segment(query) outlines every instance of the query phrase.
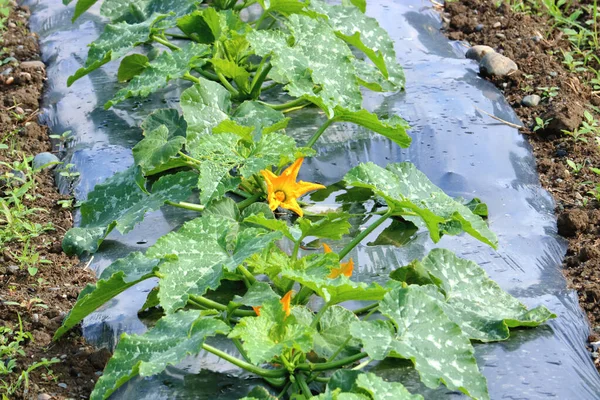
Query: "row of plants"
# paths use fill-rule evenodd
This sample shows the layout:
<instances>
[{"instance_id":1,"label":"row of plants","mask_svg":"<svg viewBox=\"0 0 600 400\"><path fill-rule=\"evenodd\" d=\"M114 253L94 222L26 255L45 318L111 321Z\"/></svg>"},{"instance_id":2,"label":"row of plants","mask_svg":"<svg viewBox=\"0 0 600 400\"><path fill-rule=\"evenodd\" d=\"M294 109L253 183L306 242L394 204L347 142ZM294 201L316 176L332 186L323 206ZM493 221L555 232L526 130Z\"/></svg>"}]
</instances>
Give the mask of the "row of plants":
<instances>
[{"instance_id":1,"label":"row of plants","mask_svg":"<svg viewBox=\"0 0 600 400\"><path fill-rule=\"evenodd\" d=\"M142 335L123 335L90 398L104 400L132 378L152 376L204 350L264 379L264 385L252 389L245 399L421 399L398 382L390 382L363 370L369 363L389 358L409 359L427 388L442 385L476 399L489 399L486 381L476 363L472 341L489 342L509 339L510 328L536 326L556 316L542 306L530 310L499 287L478 265L439 248L405 266L389 265L389 279L383 282L361 282L352 277L362 267L347 256L376 229L389 221L407 231L427 230L434 243L446 235L466 234L496 249L498 240L485 221L487 207L476 199L468 203L448 197L411 163L391 163L385 167L363 162L344 174L345 190L297 180L304 159L315 155L314 146L330 125L352 123L383 136L400 147L409 147L408 123L398 116L382 118L362 108L362 90L393 92L403 90L404 76L391 39L374 18L365 15L365 1L345 0L338 6L315 0L216 0L204 6L193 0L170 2L162 0L105 0L99 10L110 22L90 48L86 64L69 79L69 85L110 61L121 59L117 78L126 84L105 107L114 107L128 98L147 96L177 79L192 82L180 97L180 109L161 109L150 113L142 125L144 138L132 148L134 165L98 185L80 205L81 224L67 233L62 246L67 253L94 253L113 229L125 235L151 211L167 206L196 211L199 215L158 240L144 252L134 252L105 268L96 284L87 286L55 335L56 340L113 297L149 278L158 280L142 309L157 307L163 312L155 325ZM306 143L299 144L285 129L297 110L311 106L327 118ZM314 191L313 198L333 196L340 202L356 195L369 208L358 214L343 207L327 213L312 213L302 195ZM212 336L226 336L237 349L236 356L210 344ZM75 7L75 19L92 6L97 0L79 0ZM269 94L284 92L289 100L275 104L264 101ZM236 296L223 290L225 280L240 286ZM358 310L343 305L364 302Z\"/></svg>"}]
</instances>

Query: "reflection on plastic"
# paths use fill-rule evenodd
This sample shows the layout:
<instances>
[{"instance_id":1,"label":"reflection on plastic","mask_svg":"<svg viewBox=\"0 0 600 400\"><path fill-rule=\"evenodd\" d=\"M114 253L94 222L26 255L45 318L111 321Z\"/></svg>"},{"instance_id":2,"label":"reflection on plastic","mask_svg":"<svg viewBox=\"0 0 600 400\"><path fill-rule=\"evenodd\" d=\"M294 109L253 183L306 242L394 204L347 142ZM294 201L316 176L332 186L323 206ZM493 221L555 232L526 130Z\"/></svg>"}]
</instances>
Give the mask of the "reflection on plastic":
<instances>
[{"instance_id":1,"label":"reflection on plastic","mask_svg":"<svg viewBox=\"0 0 600 400\"><path fill-rule=\"evenodd\" d=\"M572 291L568 291L559 267L566 248L556 233L552 199L539 185L531 150L517 131L477 112L475 106L506 120L518 122L509 105L492 85L476 76L476 65L463 57L464 47L451 44L439 32L438 16L423 0L370 1L368 13L377 18L396 40L397 52L407 74L407 92L389 96L366 94L365 107L382 115L398 113L412 123L413 146L404 150L351 125L335 125L322 137L317 157L307 161L301 179L328 184L338 182L346 171L360 162L371 161L383 165L390 162L411 161L451 196L478 197L489 205L491 227L501 239L498 253L467 237L446 237L438 244L480 264L501 286L529 306L544 304L560 317L537 329L515 331L508 342L476 346L478 362L489 383L491 399L565 399L592 400L600 398L600 379L585 348L589 328ZM54 132L73 131L75 140L67 155L82 175L74 190L81 199L99 182L133 162L129 150L142 136L138 125L151 107L175 106L184 86L172 87L143 102L126 102L107 112L101 107L117 90L115 62L66 88L66 79L84 62L88 43L98 36L103 26L95 8L71 25L72 8L63 7L61 0L27 1L32 9L31 28L40 34L44 62L49 65L43 119ZM257 383L224 376L241 372L208 354L202 354L152 379L134 379L112 397L123 399L211 398L238 399ZM85 321L84 332L91 342L112 347L122 331L142 333L146 328L135 314L155 282L145 282L119 296ZM115 259L153 244L157 238L195 215L167 208L150 214L141 225L125 236L111 234L91 266L99 272ZM361 246L351 255L360 268L355 277L366 280L384 279L391 270L415 258L422 258L431 247L430 241L420 233L406 246ZM372 368L389 380L402 380L411 390L423 393L427 399L462 398L442 388L433 391L422 387L415 373L396 362L381 362ZM301 141L309 138L324 117L313 110L298 111L303 118L287 131ZM318 207L337 207L334 193L321 201ZM388 227L383 225L367 240L372 243ZM389 242L405 239L390 237Z\"/></svg>"}]
</instances>

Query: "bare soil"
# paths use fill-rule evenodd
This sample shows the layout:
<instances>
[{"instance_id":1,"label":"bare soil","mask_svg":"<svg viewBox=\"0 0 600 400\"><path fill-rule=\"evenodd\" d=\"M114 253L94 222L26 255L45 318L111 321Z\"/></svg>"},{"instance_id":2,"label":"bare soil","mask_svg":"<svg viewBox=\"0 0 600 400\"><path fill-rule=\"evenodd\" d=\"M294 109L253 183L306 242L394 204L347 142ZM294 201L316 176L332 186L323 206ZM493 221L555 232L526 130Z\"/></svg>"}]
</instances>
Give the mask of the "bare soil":
<instances>
[{"instance_id":1,"label":"bare soil","mask_svg":"<svg viewBox=\"0 0 600 400\"><path fill-rule=\"evenodd\" d=\"M522 131L529 139L536 157L541 183L555 198L559 234L567 239L569 245L564 264L564 272L571 287L577 291L581 306L586 312L592 327L590 342L600 341L600 246L600 204L587 192L600 182L600 178L587 167L600 167L600 144L589 135L588 142L576 141L562 132L563 128L570 131L580 127L586 109L600 122L600 114L590 106L600 107L600 95L584 84L591 77L585 72L571 72L563 62L564 58L561 50L568 52L571 47L564 34L554 27L548 17L515 13L505 4L498 7L491 0L460 0L446 3L443 10L444 29L449 39L466 41L473 45L487 45L516 62L520 70L503 79L492 79L513 107L524 124ZM558 87L558 93L555 97L543 96L540 104L534 108L520 105L523 97L531 93L541 94L540 87ZM550 121L547 127L534 132L535 116ZM581 172L576 173L567 166L566 159L585 166ZM592 4L593 0L585 0L578 4ZM596 365L600 367L600 360L596 358ZM598 70L600 65L592 65Z\"/></svg>"},{"instance_id":2,"label":"bare soil","mask_svg":"<svg viewBox=\"0 0 600 400\"><path fill-rule=\"evenodd\" d=\"M25 268L15 271L14 265L20 265L15 257L22 251L23 243L13 242L0 256L0 326L7 326L18 331L18 315L22 319L25 330L32 333L33 339L22 345L26 355L18 359L18 372L43 358L57 358L61 362L51 366L52 374L45 368L36 369L30 377L29 388L9 397L13 399L45 399L88 398L91 391L110 355L106 349L96 350L86 343L77 331L56 342L52 342L52 336L66 314L72 307L79 293L87 284L95 281L94 273L84 268L76 257L68 257L62 252L61 241L64 234L73 224L70 210L63 208L57 201L70 198L56 192L53 172L47 170L35 175L34 199L25 201L26 206L42 209L30 216L32 222L42 224L51 223L55 228L33 239L31 243L40 256L53 263L39 265L39 272L32 277ZM45 79L45 69L42 63L26 63L39 60L39 49L37 36L26 29L30 10L25 6L13 8L1 40L4 53L0 58L13 57L18 61L0 66L0 142L19 150L19 156L6 150L0 150L0 161L11 163L22 160L23 155L31 155L52 150L47 128L37 123L39 103ZM0 377L4 380L10 379L18 374ZM5 172L6 167L0 167L0 173ZM6 305L6 301L20 305ZM46 308L34 306L41 303Z\"/></svg>"}]
</instances>

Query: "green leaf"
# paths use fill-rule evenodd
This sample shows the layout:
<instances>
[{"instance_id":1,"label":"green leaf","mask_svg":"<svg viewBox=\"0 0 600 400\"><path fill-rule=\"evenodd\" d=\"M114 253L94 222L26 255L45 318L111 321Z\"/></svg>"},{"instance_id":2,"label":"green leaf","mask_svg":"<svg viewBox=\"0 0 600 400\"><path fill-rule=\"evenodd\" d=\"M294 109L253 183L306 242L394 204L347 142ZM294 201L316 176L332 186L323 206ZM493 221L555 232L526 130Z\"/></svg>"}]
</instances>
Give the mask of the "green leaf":
<instances>
[{"instance_id":1,"label":"green leaf","mask_svg":"<svg viewBox=\"0 0 600 400\"><path fill-rule=\"evenodd\" d=\"M292 348L306 353L311 350L313 342L312 336L314 330L309 327L297 323L296 318L292 313L287 317L279 299L273 299L264 303L260 311L260 316L242 318L229 334L229 338L238 338L243 341L242 345L252 363L259 364L270 361L273 357L281 355L284 351Z\"/></svg>"},{"instance_id":2,"label":"green leaf","mask_svg":"<svg viewBox=\"0 0 600 400\"><path fill-rule=\"evenodd\" d=\"M271 395L265 388L258 386L256 387L255 387L249 392L247 396L239 400L278 400L276 396Z\"/></svg>"},{"instance_id":3,"label":"green leaf","mask_svg":"<svg viewBox=\"0 0 600 400\"><path fill-rule=\"evenodd\" d=\"M285 129L290 119L285 117L283 113L255 101L245 101L237 108L232 115L232 119L239 124L244 126L251 127L253 126L255 131L254 139L259 140L263 132L266 133L270 133Z\"/></svg>"},{"instance_id":4,"label":"green leaf","mask_svg":"<svg viewBox=\"0 0 600 400\"><path fill-rule=\"evenodd\" d=\"M508 339L510 335L509 328L524 326L529 327L535 327L557 316L542 305L530 311L518 300L501 289L499 285L488 277L485 271L474 262L457 257L454 253L444 249L434 249L420 262L420 267L431 275L436 283L444 293L441 297L442 307L447 315L472 339L488 342Z\"/></svg>"},{"instance_id":5,"label":"green leaf","mask_svg":"<svg viewBox=\"0 0 600 400\"><path fill-rule=\"evenodd\" d=\"M400 221L394 219L391 224L382 231L375 241L366 244L369 246L392 245L398 247L402 247L411 241L419 229L412 223L407 221Z\"/></svg>"},{"instance_id":6,"label":"green leaf","mask_svg":"<svg viewBox=\"0 0 600 400\"><path fill-rule=\"evenodd\" d=\"M104 108L108 109L117 104L131 97L146 97L150 94L167 85L169 81L181 78L193 68L200 66L207 62L203 57L207 56L210 52L208 46L194 43L190 43L180 50L166 51L162 53L154 60L147 65L139 75L133 77L126 88L122 89L109 101L105 104Z\"/></svg>"},{"instance_id":7,"label":"green leaf","mask_svg":"<svg viewBox=\"0 0 600 400\"><path fill-rule=\"evenodd\" d=\"M107 227L87 228L73 227L65 235L62 242L62 250L68 255L88 253L92 254L96 252L108 233L107 231Z\"/></svg>"},{"instance_id":8,"label":"green leaf","mask_svg":"<svg viewBox=\"0 0 600 400\"><path fill-rule=\"evenodd\" d=\"M443 234L456 234L455 230L449 231L445 229L445 225L453 223L460 227L463 231L494 248L497 248L497 237L488 227L481 217L475 214L467 207L451 198L435 185L411 163L400 163L388 164L385 169L371 163L367 163L359 165L348 172L343 180L349 185L370 189L385 200L394 213L419 226L426 226L433 241L437 242Z\"/></svg>"},{"instance_id":9,"label":"green leaf","mask_svg":"<svg viewBox=\"0 0 600 400\"><path fill-rule=\"evenodd\" d=\"M313 335L314 342L313 349L316 354L321 358L328 359L336 353L339 355L335 358L342 358L357 354L360 350L360 344L355 338L347 342L345 341L351 337L349 331L351 323L359 321L359 318L351 311L338 305L327 308L321 317L316 331ZM307 308L298 306L294 308L293 312L299 323L310 326L314 318L314 313ZM343 349L338 352L338 349L343 345L345 345Z\"/></svg>"},{"instance_id":10,"label":"green leaf","mask_svg":"<svg viewBox=\"0 0 600 400\"><path fill-rule=\"evenodd\" d=\"M227 59L218 58L214 58L210 60L216 73L220 73L227 78L233 79L239 89L244 93L250 93L250 73L243 67L232 61Z\"/></svg>"},{"instance_id":11,"label":"green leaf","mask_svg":"<svg viewBox=\"0 0 600 400\"><path fill-rule=\"evenodd\" d=\"M297 223L302 233L303 237L313 236L319 238L324 238L336 240L340 240L345 235L349 233L351 226L348 221L351 217L350 215L344 212L330 212L321 216L315 217L305 217L297 219ZM311 220L315 219L314 222Z\"/></svg>"},{"instance_id":12,"label":"green leaf","mask_svg":"<svg viewBox=\"0 0 600 400\"><path fill-rule=\"evenodd\" d=\"M97 40L92 43L88 52L88 56L84 67L76 71L74 75L70 76L67 81L67 85L70 86L77 80L102 66L103 65L124 55L132 48L149 40L155 24L166 17L166 15L155 14L146 21L136 24L119 23L106 25L104 31Z\"/></svg>"},{"instance_id":13,"label":"green leaf","mask_svg":"<svg viewBox=\"0 0 600 400\"><path fill-rule=\"evenodd\" d=\"M333 397L324 397L322 398L345 399L352 399L352 397L344 397L343 395L355 394L359 398L378 400L423 400L422 395L412 395L401 383L395 382L388 382L372 373L365 373L357 371L341 369L336 371L331 377L325 392Z\"/></svg>"},{"instance_id":14,"label":"green leaf","mask_svg":"<svg viewBox=\"0 0 600 400\"><path fill-rule=\"evenodd\" d=\"M131 23L144 21L151 17L152 14L157 13L165 14L174 13L169 19L174 20L174 18L187 14L196 8L196 3L200 3L200 0L104 0L100 11L102 16L109 18L113 22L125 21Z\"/></svg>"},{"instance_id":15,"label":"green leaf","mask_svg":"<svg viewBox=\"0 0 600 400\"><path fill-rule=\"evenodd\" d=\"M146 132L153 131L163 125L167 127L169 131L169 136L173 137L177 136L186 137L187 123L183 117L179 113L176 109L160 109L151 113L144 121L140 127Z\"/></svg>"},{"instance_id":16,"label":"green leaf","mask_svg":"<svg viewBox=\"0 0 600 400\"><path fill-rule=\"evenodd\" d=\"M133 54L127 56L123 58L119 67L117 75L119 82L125 82L129 81L136 76L140 75L149 65L149 60L147 56L140 54Z\"/></svg>"},{"instance_id":17,"label":"green leaf","mask_svg":"<svg viewBox=\"0 0 600 400\"><path fill-rule=\"evenodd\" d=\"M354 47L362 51L373 63L378 69L382 78L392 84L394 90L402 90L406 81L402 67L398 64L394 47L394 43L387 32L380 26L376 19L365 15L364 13L366 5L358 4L357 7L340 5L331 5L319 0L312 0L310 7L316 12L327 15L329 24L338 36Z\"/></svg>"},{"instance_id":18,"label":"green leaf","mask_svg":"<svg viewBox=\"0 0 600 400\"><path fill-rule=\"evenodd\" d=\"M200 43L211 44L222 37L222 31L226 29L226 25L225 14L217 11L213 8L210 7L203 10L197 10L190 14L183 16L177 20L177 26L181 31L194 40Z\"/></svg>"},{"instance_id":19,"label":"green leaf","mask_svg":"<svg viewBox=\"0 0 600 400\"><path fill-rule=\"evenodd\" d=\"M286 23L292 35L287 35L279 31L263 30L250 32L247 37L256 54L265 57L271 54L271 62L273 69L269 75L275 81L286 85L285 88L291 96L304 98L316 104L324 110L328 116L332 117L334 108L339 106L350 111L357 111L361 109L362 98L351 60L353 56L347 45L337 37L327 22L321 19L313 19L307 16L293 14Z\"/></svg>"},{"instance_id":20,"label":"green leaf","mask_svg":"<svg viewBox=\"0 0 600 400\"><path fill-rule=\"evenodd\" d=\"M99 280L94 284L88 284L81 292L76 303L63 322L62 326L54 333L54 340L58 339L65 333L80 322L87 316L109 300L131 287L144 280L154 276L155 267L157 266L158 260L147 258L139 252L133 252L126 257L116 261L105 269L101 275Z\"/></svg>"},{"instance_id":21,"label":"green leaf","mask_svg":"<svg viewBox=\"0 0 600 400\"><path fill-rule=\"evenodd\" d=\"M227 217L217 216L213 214L201 217L188 222L178 231L170 233L160 238L146 253L148 257L164 259L158 268L163 277L160 281L160 291L159 296L161 305L167 313L172 313L186 305L190 295L204 295L208 289L216 289L224 275L224 270L233 271L248 258L254 254L259 252L271 242L281 237L280 233L270 233L252 228L240 229L239 223Z\"/></svg>"},{"instance_id":22,"label":"green leaf","mask_svg":"<svg viewBox=\"0 0 600 400\"><path fill-rule=\"evenodd\" d=\"M203 213L204 217L205 216L213 215L217 217L227 218L232 221L236 222L240 220L240 212L236 202L233 199L226 197L219 199L213 201L207 205Z\"/></svg>"},{"instance_id":23,"label":"green leaf","mask_svg":"<svg viewBox=\"0 0 600 400\"><path fill-rule=\"evenodd\" d=\"M185 142L185 138L180 136L170 137L169 130L166 126L160 126L159 128L146 134L144 139L137 143L132 150L135 164L140 166L144 174L149 173L167 163L171 159L176 156L183 146Z\"/></svg>"},{"instance_id":24,"label":"green leaf","mask_svg":"<svg viewBox=\"0 0 600 400\"><path fill-rule=\"evenodd\" d=\"M411 286L403 289L396 289L385 295L379 306L379 311L393 322L393 326L383 321L363 321L353 323L350 328L351 335L363 342L364 349L374 360L381 360L387 357L405 358L412 361L420 375L422 381L428 388L436 388L443 383L450 389L459 391L475 399L484 400L489 399L486 380L479 370L473 354L474 350L468 338L455 323L450 320L436 300L430 296L421 286Z\"/></svg>"},{"instance_id":25,"label":"green leaf","mask_svg":"<svg viewBox=\"0 0 600 400\"><path fill-rule=\"evenodd\" d=\"M380 120L376 115L365 110L353 111L349 111L338 106L335 110L333 120L353 123L359 125L388 138L393 141L401 147L406 148L410 146L412 140L406 131L409 127L407 122L398 116L394 116L386 120Z\"/></svg>"},{"instance_id":26,"label":"green leaf","mask_svg":"<svg viewBox=\"0 0 600 400\"><path fill-rule=\"evenodd\" d=\"M326 254L310 255L301 259L293 266L287 265L283 266L281 272L282 276L295 281L313 290L329 304L335 304L350 300L381 300L388 290L375 283L368 284L363 282L357 282L351 281L348 277L341 275L334 279L328 277L331 273L333 268L339 268L339 261L335 253Z\"/></svg>"},{"instance_id":27,"label":"green leaf","mask_svg":"<svg viewBox=\"0 0 600 400\"><path fill-rule=\"evenodd\" d=\"M305 13L307 7L309 3L305 1L297 0L259 0L259 3L266 12L273 13L279 13L286 16L293 14L301 13Z\"/></svg>"},{"instance_id":28,"label":"green leaf","mask_svg":"<svg viewBox=\"0 0 600 400\"><path fill-rule=\"evenodd\" d=\"M255 307L256 306L262 306L266 302L273 300L279 300L281 296L279 296L274 292L269 284L265 282L260 282L258 281L254 283L242 297L236 295L234 298L234 302L247 306Z\"/></svg>"},{"instance_id":29,"label":"green leaf","mask_svg":"<svg viewBox=\"0 0 600 400\"><path fill-rule=\"evenodd\" d=\"M286 221L267 217L263 213L256 215L252 215L246 218L244 222L261 226L270 230L280 232L289 239L295 242L299 240L302 236L302 232L295 226L289 226Z\"/></svg>"},{"instance_id":30,"label":"green leaf","mask_svg":"<svg viewBox=\"0 0 600 400\"><path fill-rule=\"evenodd\" d=\"M342 4L345 6L353 5L358 8L361 12L365 13L366 11L366 0L342 0Z\"/></svg>"},{"instance_id":31,"label":"green leaf","mask_svg":"<svg viewBox=\"0 0 600 400\"><path fill-rule=\"evenodd\" d=\"M188 149L193 148L199 138L202 136L210 134L212 129L224 120L229 119L228 117L231 107L230 93L224 87L218 83L201 78L199 78L201 83L194 85L183 92L181 98L181 106L184 117L188 124L187 135Z\"/></svg>"},{"instance_id":32,"label":"green leaf","mask_svg":"<svg viewBox=\"0 0 600 400\"><path fill-rule=\"evenodd\" d=\"M129 232L136 224L142 221L146 212L155 210L162 206L167 200L178 202L187 199L191 194L192 188L196 186L197 178L195 173L186 171L161 177L152 187L152 193L148 194L140 188L136 180L137 172L136 168L131 167L125 171L117 173L103 183L96 186L93 191L89 193L88 198L81 206L81 226L65 237L64 248L78 254L96 251L99 244L110 231L115 228L122 234Z\"/></svg>"},{"instance_id":33,"label":"green leaf","mask_svg":"<svg viewBox=\"0 0 600 400\"><path fill-rule=\"evenodd\" d=\"M199 353L206 337L229 333L229 327L222 321L209 317L203 317L200 311L190 310L166 316L160 319L154 327L142 335L133 335L123 334L116 348L113 356L109 361L102 375L98 381L90 397L91 400L101 400L109 398L111 394L128 381L138 375L144 377L155 375L161 372L169 365L175 365L189 355L194 355Z\"/></svg>"},{"instance_id":34,"label":"green leaf","mask_svg":"<svg viewBox=\"0 0 600 400\"><path fill-rule=\"evenodd\" d=\"M74 22L78 18L96 3L99 0L78 0L76 4L74 14L72 18L72 22ZM66 5L70 4L72 0L67 1L63 0L63 3Z\"/></svg>"},{"instance_id":35,"label":"green leaf","mask_svg":"<svg viewBox=\"0 0 600 400\"><path fill-rule=\"evenodd\" d=\"M210 135L204 135L196 140L195 144L186 146L192 157L201 161L199 187L202 191L200 196L201 202L205 204L213 199L224 195L226 191L232 190L238 185L240 181L233 181L230 172L234 168L238 170L240 175L247 179L262 170L272 166L278 167L288 164L291 160L295 160L297 153L303 150L296 147L294 139L286 135L276 132L272 133L263 133L262 138L257 142L246 142L236 133L222 133ZM223 125L217 125L217 128L222 129Z\"/></svg>"}]
</instances>

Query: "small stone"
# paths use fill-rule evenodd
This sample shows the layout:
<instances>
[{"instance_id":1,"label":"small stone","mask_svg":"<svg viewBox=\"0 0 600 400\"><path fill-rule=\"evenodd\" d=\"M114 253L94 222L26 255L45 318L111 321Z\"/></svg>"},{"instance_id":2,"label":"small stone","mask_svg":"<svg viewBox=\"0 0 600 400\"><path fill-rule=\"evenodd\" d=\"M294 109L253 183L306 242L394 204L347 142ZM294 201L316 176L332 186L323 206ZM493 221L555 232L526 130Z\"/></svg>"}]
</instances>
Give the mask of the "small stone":
<instances>
[{"instance_id":1,"label":"small stone","mask_svg":"<svg viewBox=\"0 0 600 400\"><path fill-rule=\"evenodd\" d=\"M532 95L528 95L523 98L521 104L527 107L534 107L540 104L541 98L540 96L534 94Z\"/></svg>"},{"instance_id":2,"label":"small stone","mask_svg":"<svg viewBox=\"0 0 600 400\"><path fill-rule=\"evenodd\" d=\"M501 23L499 22L497 22L493 24L492 27L496 29L501 27Z\"/></svg>"},{"instance_id":3,"label":"small stone","mask_svg":"<svg viewBox=\"0 0 600 400\"><path fill-rule=\"evenodd\" d=\"M13 176L9 179L8 183L12 186L14 186L18 187L22 185L26 182L26 178L25 174L21 171L17 170L11 170L10 173Z\"/></svg>"},{"instance_id":4,"label":"small stone","mask_svg":"<svg viewBox=\"0 0 600 400\"><path fill-rule=\"evenodd\" d=\"M480 62L486 54L490 53L494 53L495 51L494 49L488 46L482 45L477 45L468 49L465 55L466 57L467 58L475 60L478 62Z\"/></svg>"},{"instance_id":5,"label":"small stone","mask_svg":"<svg viewBox=\"0 0 600 400\"><path fill-rule=\"evenodd\" d=\"M565 149L558 149L556 152L556 156L562 158L566 157L568 153L567 152Z\"/></svg>"},{"instance_id":6,"label":"small stone","mask_svg":"<svg viewBox=\"0 0 600 400\"><path fill-rule=\"evenodd\" d=\"M33 314L32 315L32 322L36 323L39 322L39 314L35 313Z\"/></svg>"},{"instance_id":7,"label":"small stone","mask_svg":"<svg viewBox=\"0 0 600 400\"><path fill-rule=\"evenodd\" d=\"M11 67L8 68L0 73L0 75L4 76L8 76L9 75L13 72L13 68Z\"/></svg>"},{"instance_id":8,"label":"small stone","mask_svg":"<svg viewBox=\"0 0 600 400\"><path fill-rule=\"evenodd\" d=\"M26 112L22 109L24 108L18 107L16 107L15 110L16 113L20 115L22 115Z\"/></svg>"},{"instance_id":9,"label":"small stone","mask_svg":"<svg viewBox=\"0 0 600 400\"><path fill-rule=\"evenodd\" d=\"M44 393L37 395L37 400L51 400L52 398L53 397L48 394Z\"/></svg>"},{"instance_id":10,"label":"small stone","mask_svg":"<svg viewBox=\"0 0 600 400\"><path fill-rule=\"evenodd\" d=\"M51 153L47 152L43 152L36 155L33 160L33 168L37 170L45 166L50 169L54 168L57 164L50 164L53 163L59 163L60 161L58 157Z\"/></svg>"},{"instance_id":11,"label":"small stone","mask_svg":"<svg viewBox=\"0 0 600 400\"><path fill-rule=\"evenodd\" d=\"M45 68L45 64L41 61L25 61L20 63L20 68L23 70L44 70Z\"/></svg>"},{"instance_id":12,"label":"small stone","mask_svg":"<svg viewBox=\"0 0 600 400\"><path fill-rule=\"evenodd\" d=\"M6 85L11 85L14 81L14 77L11 76L7 78L5 82Z\"/></svg>"},{"instance_id":13,"label":"small stone","mask_svg":"<svg viewBox=\"0 0 600 400\"><path fill-rule=\"evenodd\" d=\"M496 37L500 39L506 39L506 36L502 33L496 33Z\"/></svg>"},{"instance_id":14,"label":"small stone","mask_svg":"<svg viewBox=\"0 0 600 400\"><path fill-rule=\"evenodd\" d=\"M596 341L598 342L591 342L590 345L591 345L594 352L598 352L600 349L600 341Z\"/></svg>"},{"instance_id":15,"label":"small stone","mask_svg":"<svg viewBox=\"0 0 600 400\"><path fill-rule=\"evenodd\" d=\"M30 82L32 79L32 77L30 73L26 72L22 72L19 74L19 78L22 80L26 82Z\"/></svg>"},{"instance_id":16,"label":"small stone","mask_svg":"<svg viewBox=\"0 0 600 400\"><path fill-rule=\"evenodd\" d=\"M16 274L18 273L20 269L19 266L15 265L11 265L7 267L7 272L11 274Z\"/></svg>"},{"instance_id":17,"label":"small stone","mask_svg":"<svg viewBox=\"0 0 600 400\"><path fill-rule=\"evenodd\" d=\"M58 383L58 386L64 389L67 389L68 385L67 387L67 384L63 383Z\"/></svg>"},{"instance_id":18,"label":"small stone","mask_svg":"<svg viewBox=\"0 0 600 400\"><path fill-rule=\"evenodd\" d=\"M10 28L16 28L17 26L14 22L10 22L6 25Z\"/></svg>"},{"instance_id":19,"label":"small stone","mask_svg":"<svg viewBox=\"0 0 600 400\"><path fill-rule=\"evenodd\" d=\"M482 24L478 24L475 28L475 31L479 32L483 31L484 27L486 27Z\"/></svg>"},{"instance_id":20,"label":"small stone","mask_svg":"<svg viewBox=\"0 0 600 400\"><path fill-rule=\"evenodd\" d=\"M495 53L489 53L484 56L480 63L480 71L482 75L487 76L505 77L511 73L518 70L518 66L514 61L509 58L502 55L494 52Z\"/></svg>"},{"instance_id":21,"label":"small stone","mask_svg":"<svg viewBox=\"0 0 600 400\"><path fill-rule=\"evenodd\" d=\"M536 35L531 38L534 42L538 43L539 42L543 39L540 35Z\"/></svg>"},{"instance_id":22,"label":"small stone","mask_svg":"<svg viewBox=\"0 0 600 400\"><path fill-rule=\"evenodd\" d=\"M548 74L552 77L556 77L558 74L557 72L553 71L552 71Z\"/></svg>"}]
</instances>

